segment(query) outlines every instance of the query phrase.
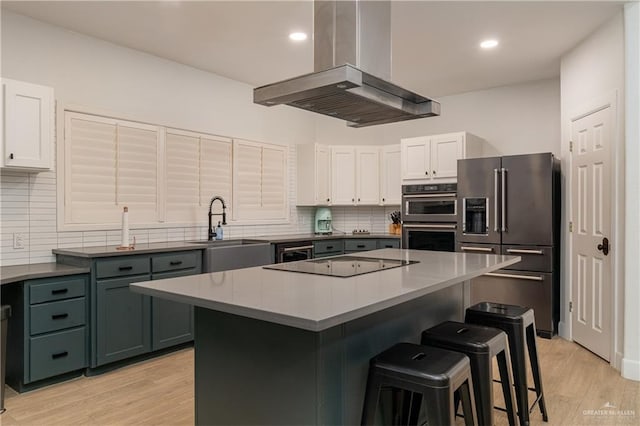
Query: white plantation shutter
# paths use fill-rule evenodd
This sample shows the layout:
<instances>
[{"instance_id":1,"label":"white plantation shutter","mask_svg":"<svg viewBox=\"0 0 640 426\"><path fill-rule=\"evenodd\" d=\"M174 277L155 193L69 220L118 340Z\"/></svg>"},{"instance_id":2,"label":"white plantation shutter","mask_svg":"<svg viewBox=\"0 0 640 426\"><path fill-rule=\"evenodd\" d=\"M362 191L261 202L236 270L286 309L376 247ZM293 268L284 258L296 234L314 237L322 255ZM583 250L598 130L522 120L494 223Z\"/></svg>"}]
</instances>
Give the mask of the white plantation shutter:
<instances>
[{"instance_id":1,"label":"white plantation shutter","mask_svg":"<svg viewBox=\"0 0 640 426\"><path fill-rule=\"evenodd\" d=\"M208 210L209 202L214 195L219 195L226 201L228 218L231 218L233 202L232 197L232 143L230 139L208 137L202 136L200 147L201 152L200 163L200 202L203 207L199 216L201 219ZM220 203L216 202L213 208L214 213L221 213L222 209Z\"/></svg>"},{"instance_id":2,"label":"white plantation shutter","mask_svg":"<svg viewBox=\"0 0 640 426\"><path fill-rule=\"evenodd\" d=\"M131 224L158 221L158 133L157 127L85 114L65 112L65 140L64 145L65 159L64 192L65 224L116 224L121 221L122 206L129 206Z\"/></svg>"},{"instance_id":3,"label":"white plantation shutter","mask_svg":"<svg viewBox=\"0 0 640 426\"><path fill-rule=\"evenodd\" d=\"M287 177L287 147L283 146L239 140L234 140L233 154L234 220L269 220L286 219L288 204L286 175Z\"/></svg>"},{"instance_id":4,"label":"white plantation shutter","mask_svg":"<svg viewBox=\"0 0 640 426\"><path fill-rule=\"evenodd\" d=\"M231 141L220 137L172 129L167 129L165 141L166 151L166 221L173 223L194 223L201 222L205 219L211 197L218 194L225 199L229 207L232 200L231 193L232 162L231 157L232 148ZM214 212L221 211L221 207L217 203L214 207Z\"/></svg>"}]
</instances>

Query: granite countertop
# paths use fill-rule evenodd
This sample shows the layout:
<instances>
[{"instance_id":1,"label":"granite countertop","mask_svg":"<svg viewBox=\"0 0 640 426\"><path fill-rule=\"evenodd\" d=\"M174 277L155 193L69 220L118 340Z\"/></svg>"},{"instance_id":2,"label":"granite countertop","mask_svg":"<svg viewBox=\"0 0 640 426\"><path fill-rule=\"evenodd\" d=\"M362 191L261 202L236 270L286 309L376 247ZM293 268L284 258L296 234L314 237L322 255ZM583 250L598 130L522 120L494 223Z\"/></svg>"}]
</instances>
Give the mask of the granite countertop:
<instances>
[{"instance_id":1,"label":"granite countertop","mask_svg":"<svg viewBox=\"0 0 640 426\"><path fill-rule=\"evenodd\" d=\"M89 267L83 267L73 266L55 263L42 263L40 264L32 264L9 266L4 266L0 268L0 285L8 284L19 281L31 279L51 277L89 273Z\"/></svg>"},{"instance_id":2,"label":"granite countertop","mask_svg":"<svg viewBox=\"0 0 640 426\"><path fill-rule=\"evenodd\" d=\"M332 277L266 269L258 267L131 284L130 288L136 292L189 304L205 308L313 331L320 331L408 301L489 272L517 263L521 257L513 256L389 249L358 253L359 257L414 260L420 262L411 265L345 278Z\"/></svg>"},{"instance_id":3,"label":"granite countertop","mask_svg":"<svg viewBox=\"0 0 640 426\"><path fill-rule=\"evenodd\" d=\"M386 238L399 239L401 235L382 233L360 234L352 234L348 233L346 234L336 233L329 235L319 235L311 233L307 234L295 234L249 237L250 239L263 240L273 243L278 243L302 241L308 241L340 239L367 239L371 238L375 239Z\"/></svg>"},{"instance_id":4,"label":"granite countertop","mask_svg":"<svg viewBox=\"0 0 640 426\"><path fill-rule=\"evenodd\" d=\"M116 250L116 246L103 246L89 247L67 248L56 248L51 251L57 255L63 255L86 258L109 257L116 256L142 254L157 253L172 251L181 251L203 249L207 248L206 244L190 242L166 242L160 243L136 244L134 250Z\"/></svg>"}]
</instances>

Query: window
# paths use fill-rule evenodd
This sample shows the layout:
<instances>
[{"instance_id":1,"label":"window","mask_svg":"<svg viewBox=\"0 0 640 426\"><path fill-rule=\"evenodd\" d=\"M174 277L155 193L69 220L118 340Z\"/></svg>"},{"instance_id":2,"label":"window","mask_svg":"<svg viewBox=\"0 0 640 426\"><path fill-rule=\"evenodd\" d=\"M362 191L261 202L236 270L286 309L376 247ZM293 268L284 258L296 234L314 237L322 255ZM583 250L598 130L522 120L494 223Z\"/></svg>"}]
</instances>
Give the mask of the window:
<instances>
[{"instance_id":1,"label":"window","mask_svg":"<svg viewBox=\"0 0 640 426\"><path fill-rule=\"evenodd\" d=\"M287 161L288 151L286 146L269 144L240 140L234 140L233 163L234 220L247 220L251 221L266 220L288 220L287 179Z\"/></svg>"},{"instance_id":2,"label":"window","mask_svg":"<svg viewBox=\"0 0 640 426\"><path fill-rule=\"evenodd\" d=\"M65 224L102 224L119 223L123 206L130 207L130 223L146 223L160 220L159 177L161 173L158 148L159 132L157 127L125 121L68 112L65 117L65 150L64 167L65 173L64 210Z\"/></svg>"}]
</instances>

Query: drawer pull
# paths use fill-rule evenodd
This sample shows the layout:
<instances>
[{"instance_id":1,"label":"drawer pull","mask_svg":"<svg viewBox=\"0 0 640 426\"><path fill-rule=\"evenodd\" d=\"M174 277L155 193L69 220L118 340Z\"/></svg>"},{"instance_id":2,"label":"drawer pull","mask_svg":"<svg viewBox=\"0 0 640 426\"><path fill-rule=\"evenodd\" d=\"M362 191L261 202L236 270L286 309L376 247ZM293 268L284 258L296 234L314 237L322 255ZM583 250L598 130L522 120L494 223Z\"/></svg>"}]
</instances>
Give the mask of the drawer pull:
<instances>
[{"instance_id":1,"label":"drawer pull","mask_svg":"<svg viewBox=\"0 0 640 426\"><path fill-rule=\"evenodd\" d=\"M494 252L494 249L492 248L481 247L477 247L461 246L461 250L464 251L469 251L486 252L490 252L490 253Z\"/></svg>"},{"instance_id":2,"label":"drawer pull","mask_svg":"<svg viewBox=\"0 0 640 426\"><path fill-rule=\"evenodd\" d=\"M52 360L53 359L57 359L62 358L68 356L68 352L66 351L62 351L64 352L55 353L51 355Z\"/></svg>"},{"instance_id":3,"label":"drawer pull","mask_svg":"<svg viewBox=\"0 0 640 426\"><path fill-rule=\"evenodd\" d=\"M389 244L385 245L385 248L393 248L393 245Z\"/></svg>"},{"instance_id":4,"label":"drawer pull","mask_svg":"<svg viewBox=\"0 0 640 426\"><path fill-rule=\"evenodd\" d=\"M365 245L357 245L357 248L365 248Z\"/></svg>"},{"instance_id":5,"label":"drawer pull","mask_svg":"<svg viewBox=\"0 0 640 426\"><path fill-rule=\"evenodd\" d=\"M544 281L544 278L541 276L536 276L518 275L512 274L492 273L486 273L483 275L491 277L504 278L517 279L533 281Z\"/></svg>"},{"instance_id":6,"label":"drawer pull","mask_svg":"<svg viewBox=\"0 0 640 426\"><path fill-rule=\"evenodd\" d=\"M182 261L171 261L170 264L172 266L177 266L182 264L184 262Z\"/></svg>"},{"instance_id":7,"label":"drawer pull","mask_svg":"<svg viewBox=\"0 0 640 426\"><path fill-rule=\"evenodd\" d=\"M68 313L64 313L62 314L53 314L51 317L52 320L56 320L63 319L67 318L69 315Z\"/></svg>"},{"instance_id":8,"label":"drawer pull","mask_svg":"<svg viewBox=\"0 0 640 426\"><path fill-rule=\"evenodd\" d=\"M518 254L529 254L542 255L544 254L543 250L539 250L519 249L507 249L506 251L507 253Z\"/></svg>"},{"instance_id":9,"label":"drawer pull","mask_svg":"<svg viewBox=\"0 0 640 426\"><path fill-rule=\"evenodd\" d=\"M119 271L129 271L133 269L133 266L120 266L119 269Z\"/></svg>"},{"instance_id":10,"label":"drawer pull","mask_svg":"<svg viewBox=\"0 0 640 426\"><path fill-rule=\"evenodd\" d=\"M333 249L335 247L333 246L328 246L325 248L329 249Z\"/></svg>"},{"instance_id":11,"label":"drawer pull","mask_svg":"<svg viewBox=\"0 0 640 426\"><path fill-rule=\"evenodd\" d=\"M51 291L52 296L53 295L57 295L64 294L68 292L68 288L63 288L61 289L56 289Z\"/></svg>"}]
</instances>

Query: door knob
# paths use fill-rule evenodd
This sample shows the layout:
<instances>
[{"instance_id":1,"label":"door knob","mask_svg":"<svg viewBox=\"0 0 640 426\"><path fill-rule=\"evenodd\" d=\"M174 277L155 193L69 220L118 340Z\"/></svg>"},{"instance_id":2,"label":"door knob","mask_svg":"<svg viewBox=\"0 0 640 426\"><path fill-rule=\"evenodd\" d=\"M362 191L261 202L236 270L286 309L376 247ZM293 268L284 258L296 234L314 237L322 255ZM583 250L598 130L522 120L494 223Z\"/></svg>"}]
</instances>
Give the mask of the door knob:
<instances>
[{"instance_id":1,"label":"door knob","mask_svg":"<svg viewBox=\"0 0 640 426\"><path fill-rule=\"evenodd\" d=\"M608 255L609 251L609 242L608 238L604 237L602 241L602 243L597 245L597 249L600 251L602 251L605 256Z\"/></svg>"}]
</instances>

